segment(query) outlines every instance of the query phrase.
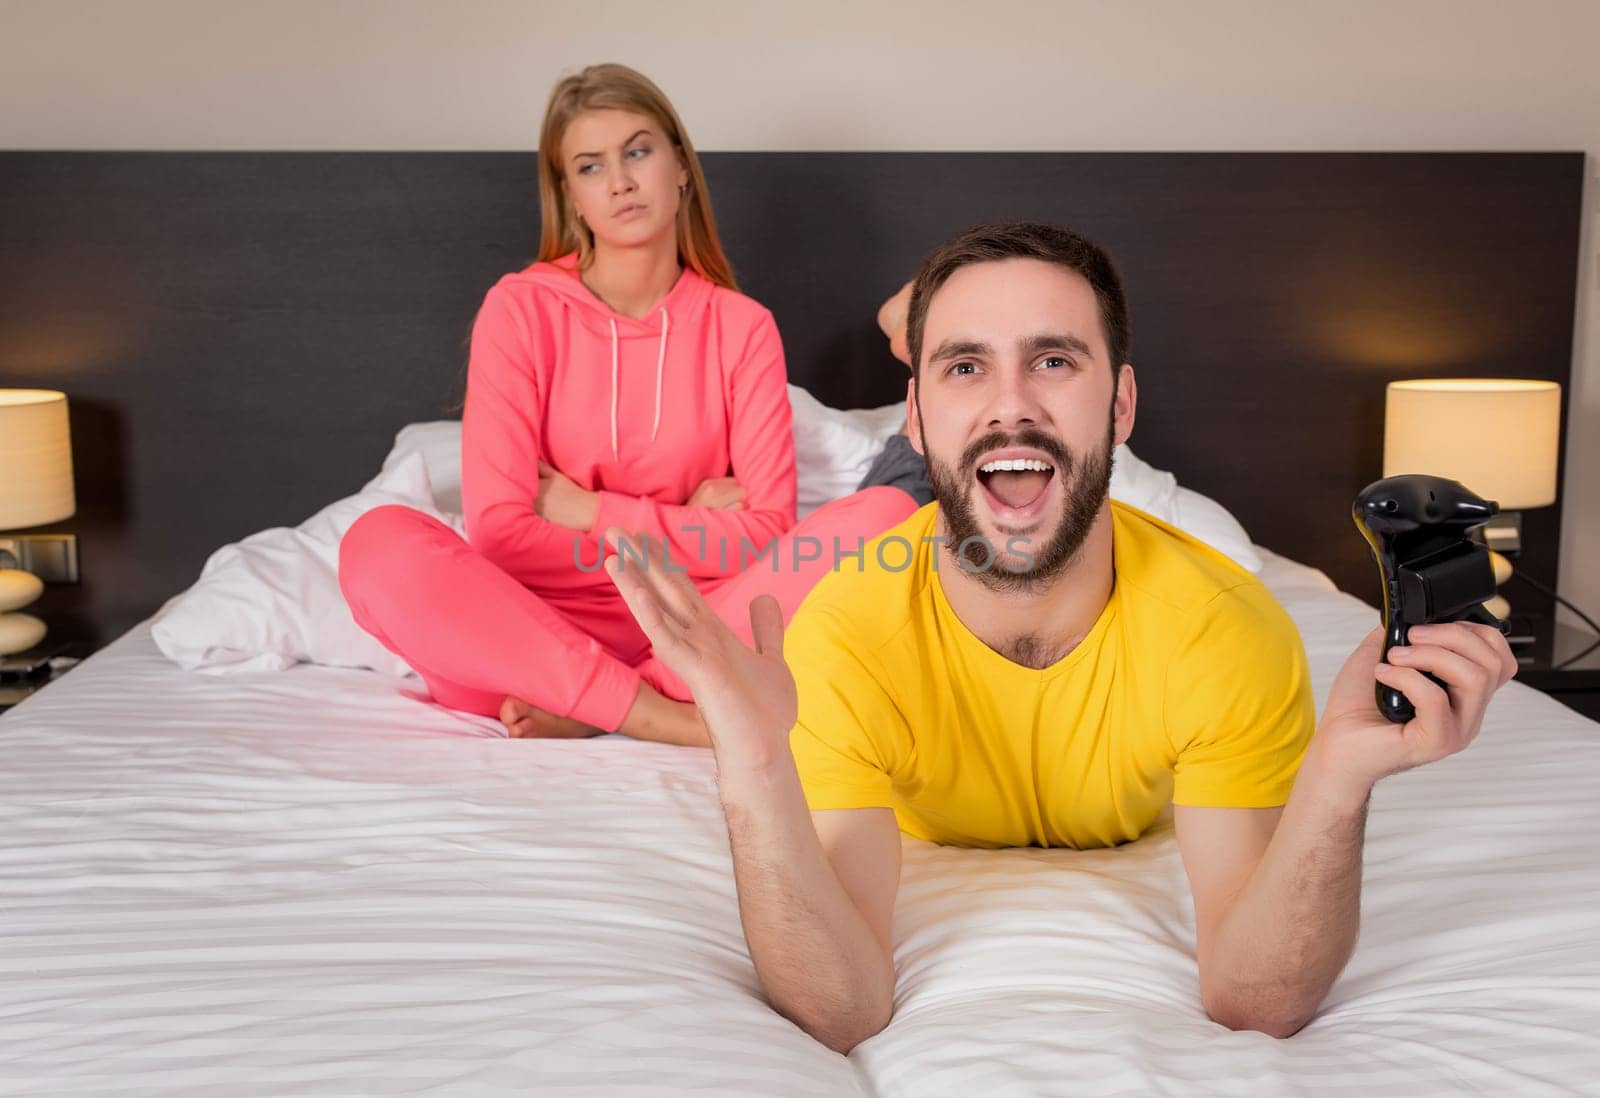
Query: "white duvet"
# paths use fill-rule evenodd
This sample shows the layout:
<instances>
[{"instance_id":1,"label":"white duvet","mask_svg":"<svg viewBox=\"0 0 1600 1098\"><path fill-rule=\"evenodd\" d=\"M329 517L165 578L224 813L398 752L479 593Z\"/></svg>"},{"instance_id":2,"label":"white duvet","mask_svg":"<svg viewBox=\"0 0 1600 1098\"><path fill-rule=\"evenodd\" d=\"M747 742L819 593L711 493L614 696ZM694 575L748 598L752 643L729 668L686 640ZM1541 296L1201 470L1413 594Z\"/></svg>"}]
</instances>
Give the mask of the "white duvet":
<instances>
[{"instance_id":1,"label":"white duvet","mask_svg":"<svg viewBox=\"0 0 1600 1098\"><path fill-rule=\"evenodd\" d=\"M1229 1031L1207 1020L1198 1001L1191 905L1170 825L1116 851L960 851L908 840L896 923L897 1011L889 1028L844 1059L817 1044L763 1003L739 927L726 840L707 753L609 738L572 743L503 740L497 722L451 713L416 698L414 680L312 666L220 678L188 674L162 659L141 627L0 721L0 1095L861 1095L1342 1094L1596 1094L1600 1078L1600 727L1515 682L1495 697L1481 739L1462 756L1383 782L1372 800L1362 934L1355 956L1312 1025L1289 1041ZM1375 614L1303 567L1267 553L1263 576L1302 628L1320 697Z\"/></svg>"}]
</instances>

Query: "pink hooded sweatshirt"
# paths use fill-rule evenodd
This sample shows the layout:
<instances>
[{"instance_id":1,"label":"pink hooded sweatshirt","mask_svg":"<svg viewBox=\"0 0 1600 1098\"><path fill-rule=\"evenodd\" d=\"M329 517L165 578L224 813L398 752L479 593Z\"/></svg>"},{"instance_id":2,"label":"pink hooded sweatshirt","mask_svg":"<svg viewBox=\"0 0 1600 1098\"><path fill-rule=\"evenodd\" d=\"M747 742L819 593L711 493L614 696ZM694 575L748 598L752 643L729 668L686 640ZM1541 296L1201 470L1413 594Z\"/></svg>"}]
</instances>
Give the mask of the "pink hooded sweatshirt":
<instances>
[{"instance_id":1,"label":"pink hooded sweatshirt","mask_svg":"<svg viewBox=\"0 0 1600 1098\"><path fill-rule=\"evenodd\" d=\"M669 539L673 566L685 568L699 586L739 571L742 543L749 557L795 524L796 476L786 371L779 335L770 312L743 294L718 286L687 267L650 316L637 320L615 312L581 283L574 254L503 277L488 293L473 328L463 436L462 491L468 539L477 551L529 588L609 601L619 597L599 561L599 538L610 525ZM541 459L600 497L598 516L591 530L579 532L546 520L535 513ZM746 490L743 510L688 507L685 502L704 479L732 475Z\"/></svg>"}]
</instances>

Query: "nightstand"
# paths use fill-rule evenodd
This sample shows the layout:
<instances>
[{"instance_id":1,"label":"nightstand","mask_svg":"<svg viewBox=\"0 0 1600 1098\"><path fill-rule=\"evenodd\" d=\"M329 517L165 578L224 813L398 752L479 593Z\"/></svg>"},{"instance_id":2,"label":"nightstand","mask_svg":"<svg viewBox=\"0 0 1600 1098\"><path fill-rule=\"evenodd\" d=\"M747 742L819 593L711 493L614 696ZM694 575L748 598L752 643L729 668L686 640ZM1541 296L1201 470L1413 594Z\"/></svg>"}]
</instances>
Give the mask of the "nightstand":
<instances>
[{"instance_id":1,"label":"nightstand","mask_svg":"<svg viewBox=\"0 0 1600 1098\"><path fill-rule=\"evenodd\" d=\"M1593 720L1600 721L1600 647L1596 647L1581 659L1568 663L1572 658L1591 646L1597 639L1590 630L1559 623L1529 651L1516 653L1519 664L1516 679L1547 694ZM1547 621L1544 629L1551 630Z\"/></svg>"},{"instance_id":2,"label":"nightstand","mask_svg":"<svg viewBox=\"0 0 1600 1098\"><path fill-rule=\"evenodd\" d=\"M90 654L88 646L75 644L56 644L46 643L37 648L12 656L0 657L0 713L17 704L61 676Z\"/></svg>"}]
</instances>

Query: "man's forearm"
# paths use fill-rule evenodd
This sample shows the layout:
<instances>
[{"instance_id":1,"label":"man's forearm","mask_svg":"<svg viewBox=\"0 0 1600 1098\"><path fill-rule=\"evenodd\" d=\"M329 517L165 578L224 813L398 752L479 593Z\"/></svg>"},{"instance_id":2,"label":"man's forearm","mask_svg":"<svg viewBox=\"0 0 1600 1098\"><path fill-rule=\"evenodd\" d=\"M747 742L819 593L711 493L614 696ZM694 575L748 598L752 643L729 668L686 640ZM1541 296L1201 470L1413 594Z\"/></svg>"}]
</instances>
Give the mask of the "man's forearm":
<instances>
[{"instance_id":1,"label":"man's forearm","mask_svg":"<svg viewBox=\"0 0 1600 1098\"><path fill-rule=\"evenodd\" d=\"M1234 1028L1251 1028L1286 1037L1308 1023L1353 951L1359 926L1362 859L1367 799L1325 787L1313 774L1301 773L1263 858L1223 917L1208 955L1200 958L1202 993L1208 1015Z\"/></svg>"},{"instance_id":2,"label":"man's forearm","mask_svg":"<svg viewBox=\"0 0 1600 1098\"><path fill-rule=\"evenodd\" d=\"M894 970L884 948L839 881L817 836L792 757L783 751L770 767L753 774L719 775L719 789L729 830L742 922L757 972L774 1006L824 1044L843 1053L886 1025L892 1010Z\"/></svg>"}]
</instances>

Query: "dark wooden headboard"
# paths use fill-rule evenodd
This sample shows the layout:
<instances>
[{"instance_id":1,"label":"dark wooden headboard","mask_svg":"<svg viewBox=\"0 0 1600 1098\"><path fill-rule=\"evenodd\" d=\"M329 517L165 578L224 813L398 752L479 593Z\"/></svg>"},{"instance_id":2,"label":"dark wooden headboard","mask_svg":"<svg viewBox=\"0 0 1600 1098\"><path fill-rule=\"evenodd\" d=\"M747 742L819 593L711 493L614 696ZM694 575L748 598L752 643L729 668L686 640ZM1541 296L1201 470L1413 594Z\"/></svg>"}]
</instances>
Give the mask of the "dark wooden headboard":
<instances>
[{"instance_id":1,"label":"dark wooden headboard","mask_svg":"<svg viewBox=\"0 0 1600 1098\"><path fill-rule=\"evenodd\" d=\"M794 379L834 406L876 405L902 396L905 377L873 326L874 310L937 241L976 222L1020 216L1060 221L1108 247L1129 291L1141 399L1133 449L1233 510L1259 543L1328 571L1342 587L1373 598L1371 567L1347 514L1352 495L1379 475L1384 384L1392 378L1447 375L1570 378L1583 154L951 154L711 153L704 159L724 240L744 289L776 313ZM295 523L372 476L401 424L452 415L463 391L466 335L483 293L502 273L526 265L537 247L535 161L532 153L438 154L0 152L0 385L61 388L70 394L80 510L62 529L80 535L84 584L51 589L39 606L61 636L108 639L189 583L214 547L266 526ZM1559 507L1527 514L1525 570L1555 577Z\"/></svg>"}]
</instances>

